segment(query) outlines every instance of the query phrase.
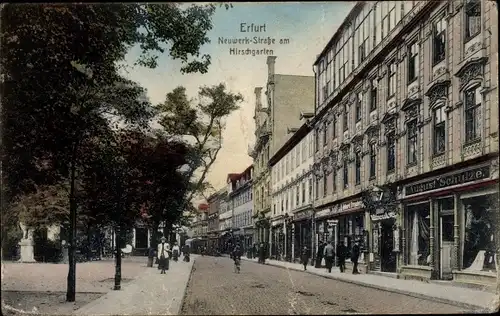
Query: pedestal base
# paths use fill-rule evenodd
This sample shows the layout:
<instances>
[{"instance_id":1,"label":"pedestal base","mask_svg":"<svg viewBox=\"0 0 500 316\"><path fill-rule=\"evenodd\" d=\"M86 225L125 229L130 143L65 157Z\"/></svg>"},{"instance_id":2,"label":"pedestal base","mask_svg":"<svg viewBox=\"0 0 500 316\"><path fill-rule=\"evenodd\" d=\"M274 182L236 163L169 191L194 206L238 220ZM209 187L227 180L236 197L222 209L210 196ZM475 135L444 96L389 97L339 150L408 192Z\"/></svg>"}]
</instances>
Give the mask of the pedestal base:
<instances>
[{"instance_id":1,"label":"pedestal base","mask_svg":"<svg viewBox=\"0 0 500 316\"><path fill-rule=\"evenodd\" d=\"M24 239L19 242L20 248L21 246L20 252L20 254L21 258L17 261L21 262L26 263L32 263L37 261L34 258L34 244L33 240L25 239Z\"/></svg>"}]
</instances>

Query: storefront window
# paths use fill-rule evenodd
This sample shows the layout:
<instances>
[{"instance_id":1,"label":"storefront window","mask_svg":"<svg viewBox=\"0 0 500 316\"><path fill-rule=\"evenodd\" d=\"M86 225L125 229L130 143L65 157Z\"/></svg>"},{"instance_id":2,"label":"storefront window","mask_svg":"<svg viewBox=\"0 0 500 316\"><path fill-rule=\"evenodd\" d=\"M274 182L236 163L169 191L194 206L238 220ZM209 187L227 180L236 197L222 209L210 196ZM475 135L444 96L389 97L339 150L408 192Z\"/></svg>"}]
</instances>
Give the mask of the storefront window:
<instances>
[{"instance_id":1,"label":"storefront window","mask_svg":"<svg viewBox=\"0 0 500 316\"><path fill-rule=\"evenodd\" d=\"M496 271L494 257L495 246L494 233L494 211L496 207L493 202L498 200L497 195L492 195L468 199L463 201L465 208L465 236L463 254L463 268L478 271Z\"/></svg>"},{"instance_id":2,"label":"storefront window","mask_svg":"<svg viewBox=\"0 0 500 316\"><path fill-rule=\"evenodd\" d=\"M426 204L418 204L420 205L409 206L407 209L407 228L408 236L407 241L408 257L408 264L413 265L419 265L428 266L430 262L430 244L429 240L430 234L430 217L429 206Z\"/></svg>"}]
</instances>

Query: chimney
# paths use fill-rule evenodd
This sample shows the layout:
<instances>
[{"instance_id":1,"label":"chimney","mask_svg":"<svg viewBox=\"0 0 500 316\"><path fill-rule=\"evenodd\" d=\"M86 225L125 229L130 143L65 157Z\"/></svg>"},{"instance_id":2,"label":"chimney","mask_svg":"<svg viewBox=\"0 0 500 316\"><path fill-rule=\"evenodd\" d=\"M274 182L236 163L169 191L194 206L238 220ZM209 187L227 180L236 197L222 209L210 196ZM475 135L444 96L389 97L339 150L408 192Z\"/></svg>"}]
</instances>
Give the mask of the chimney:
<instances>
[{"instance_id":1,"label":"chimney","mask_svg":"<svg viewBox=\"0 0 500 316\"><path fill-rule=\"evenodd\" d=\"M261 96L262 88L263 87L255 87L254 91L256 99L256 105L255 109L257 110L262 108Z\"/></svg>"},{"instance_id":2,"label":"chimney","mask_svg":"<svg viewBox=\"0 0 500 316\"><path fill-rule=\"evenodd\" d=\"M277 57L275 56L268 56L267 58L268 72L268 76L270 77L274 75L275 73L275 61Z\"/></svg>"}]
</instances>

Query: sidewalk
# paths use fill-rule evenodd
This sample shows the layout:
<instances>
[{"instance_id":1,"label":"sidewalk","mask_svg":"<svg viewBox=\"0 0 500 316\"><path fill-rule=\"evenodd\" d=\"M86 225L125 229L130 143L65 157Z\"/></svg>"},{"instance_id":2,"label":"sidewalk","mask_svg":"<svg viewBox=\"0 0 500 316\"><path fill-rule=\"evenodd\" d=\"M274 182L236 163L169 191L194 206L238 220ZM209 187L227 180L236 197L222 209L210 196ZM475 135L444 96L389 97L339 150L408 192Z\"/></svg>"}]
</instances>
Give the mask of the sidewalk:
<instances>
[{"instance_id":1,"label":"sidewalk","mask_svg":"<svg viewBox=\"0 0 500 316\"><path fill-rule=\"evenodd\" d=\"M110 291L105 295L75 311L74 315L179 315L182 306L182 302L189 280L193 264L197 256L192 254L190 263L180 261L178 262L170 262L170 268L165 275L161 275L157 267L147 269L142 276L129 284L124 285L120 291Z\"/></svg>"},{"instance_id":2,"label":"sidewalk","mask_svg":"<svg viewBox=\"0 0 500 316\"><path fill-rule=\"evenodd\" d=\"M337 267L332 268L332 273L328 273L325 268L318 268L308 265L306 271L303 270L303 265L296 263L285 262L267 259L265 264L273 266L300 271L328 278L358 285L401 294L423 299L436 301L454 305L480 312L492 312L498 309L499 300L497 295L493 293L450 285L445 285L393 278L371 274L362 274L354 275L350 273L341 273ZM243 260L250 261L257 263L257 259L250 259L242 257Z\"/></svg>"}]
</instances>

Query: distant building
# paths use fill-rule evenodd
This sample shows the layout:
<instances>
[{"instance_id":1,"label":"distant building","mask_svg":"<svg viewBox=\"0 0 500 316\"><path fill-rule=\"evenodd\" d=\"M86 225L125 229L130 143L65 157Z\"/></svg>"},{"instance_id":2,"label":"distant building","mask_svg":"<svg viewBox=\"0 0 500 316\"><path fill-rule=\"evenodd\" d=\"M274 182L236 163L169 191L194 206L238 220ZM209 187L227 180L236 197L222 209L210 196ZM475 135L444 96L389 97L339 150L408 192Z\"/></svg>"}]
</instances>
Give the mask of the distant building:
<instances>
[{"instance_id":1,"label":"distant building","mask_svg":"<svg viewBox=\"0 0 500 316\"><path fill-rule=\"evenodd\" d=\"M314 77L308 76L284 75L275 73L275 56L267 57L268 75L266 86L266 107L262 103L262 87L255 88L256 104L254 117L256 129L256 144L249 150L249 154L254 160L254 176L253 185L254 213L256 229L256 234L254 240L261 242L269 242L269 222L271 207L271 177L268 165L270 157L291 137L287 129L297 127L300 123L300 112L311 112L314 108Z\"/></svg>"},{"instance_id":2,"label":"distant building","mask_svg":"<svg viewBox=\"0 0 500 316\"><path fill-rule=\"evenodd\" d=\"M254 231L252 214L253 216L253 205L252 180L253 166L251 165L245 169L241 174L229 174L227 179L230 210L232 211L232 221L233 235L235 240L239 241L244 248L244 250L250 249L253 243L253 235Z\"/></svg>"},{"instance_id":3,"label":"distant building","mask_svg":"<svg viewBox=\"0 0 500 316\"><path fill-rule=\"evenodd\" d=\"M285 259L291 261L300 259L300 251L305 245L310 249L314 249L313 242L313 214L312 204L314 200L312 167L314 162L314 134L307 120L295 131L290 139L271 158L269 164L271 168L272 190L271 239L271 257L278 259Z\"/></svg>"}]
</instances>

